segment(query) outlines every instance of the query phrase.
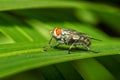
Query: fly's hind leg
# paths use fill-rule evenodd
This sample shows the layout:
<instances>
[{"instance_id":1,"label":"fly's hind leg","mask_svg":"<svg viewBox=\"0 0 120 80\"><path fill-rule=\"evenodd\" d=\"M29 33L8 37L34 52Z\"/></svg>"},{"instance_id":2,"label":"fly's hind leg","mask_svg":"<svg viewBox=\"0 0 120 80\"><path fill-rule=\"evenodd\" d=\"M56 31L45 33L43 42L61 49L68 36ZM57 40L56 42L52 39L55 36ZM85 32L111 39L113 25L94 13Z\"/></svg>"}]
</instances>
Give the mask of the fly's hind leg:
<instances>
[{"instance_id":1,"label":"fly's hind leg","mask_svg":"<svg viewBox=\"0 0 120 80\"><path fill-rule=\"evenodd\" d=\"M91 51L89 47L90 46L85 45L87 44L82 44L83 46L84 47L88 50L86 51Z\"/></svg>"},{"instance_id":2,"label":"fly's hind leg","mask_svg":"<svg viewBox=\"0 0 120 80\"><path fill-rule=\"evenodd\" d=\"M90 48L86 45L84 44L83 46L89 51L90 51Z\"/></svg>"},{"instance_id":3,"label":"fly's hind leg","mask_svg":"<svg viewBox=\"0 0 120 80\"><path fill-rule=\"evenodd\" d=\"M94 51L89 48L90 47L84 44L83 45L87 50L88 51L95 53L100 53L95 51Z\"/></svg>"}]
</instances>

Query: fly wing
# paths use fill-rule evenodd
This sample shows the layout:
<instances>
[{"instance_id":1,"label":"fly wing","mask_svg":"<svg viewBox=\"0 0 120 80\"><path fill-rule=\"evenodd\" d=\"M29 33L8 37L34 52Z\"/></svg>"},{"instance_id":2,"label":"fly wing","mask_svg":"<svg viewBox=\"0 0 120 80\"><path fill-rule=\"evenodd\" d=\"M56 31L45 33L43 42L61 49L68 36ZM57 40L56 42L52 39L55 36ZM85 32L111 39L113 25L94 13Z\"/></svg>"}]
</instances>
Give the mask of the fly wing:
<instances>
[{"instance_id":1,"label":"fly wing","mask_svg":"<svg viewBox=\"0 0 120 80\"><path fill-rule=\"evenodd\" d=\"M89 36L85 34L77 31L76 30L68 29L64 29L64 32L67 32L65 33L69 35L69 39L78 40L81 38L79 37L87 37Z\"/></svg>"},{"instance_id":2,"label":"fly wing","mask_svg":"<svg viewBox=\"0 0 120 80\"><path fill-rule=\"evenodd\" d=\"M79 37L77 36L82 37L95 40L99 41L103 41L102 40L94 38L85 33L74 31L76 30L73 30L73 34L75 34L75 36L73 37L77 38Z\"/></svg>"},{"instance_id":3,"label":"fly wing","mask_svg":"<svg viewBox=\"0 0 120 80\"><path fill-rule=\"evenodd\" d=\"M82 37L95 40L100 41L101 41L101 40L94 38L85 33L79 32L75 30L69 29L63 29L64 31L70 35L73 40L76 40L81 38Z\"/></svg>"},{"instance_id":4,"label":"fly wing","mask_svg":"<svg viewBox=\"0 0 120 80\"><path fill-rule=\"evenodd\" d=\"M81 34L85 36L83 37L86 37L93 40L102 41L102 40L94 38L84 33Z\"/></svg>"},{"instance_id":5,"label":"fly wing","mask_svg":"<svg viewBox=\"0 0 120 80\"><path fill-rule=\"evenodd\" d=\"M89 39L97 40L98 41L102 41L102 40L90 37L92 38Z\"/></svg>"},{"instance_id":6,"label":"fly wing","mask_svg":"<svg viewBox=\"0 0 120 80\"><path fill-rule=\"evenodd\" d=\"M102 40L94 38L84 33L81 34L90 39L91 39L99 41L103 41Z\"/></svg>"}]
</instances>

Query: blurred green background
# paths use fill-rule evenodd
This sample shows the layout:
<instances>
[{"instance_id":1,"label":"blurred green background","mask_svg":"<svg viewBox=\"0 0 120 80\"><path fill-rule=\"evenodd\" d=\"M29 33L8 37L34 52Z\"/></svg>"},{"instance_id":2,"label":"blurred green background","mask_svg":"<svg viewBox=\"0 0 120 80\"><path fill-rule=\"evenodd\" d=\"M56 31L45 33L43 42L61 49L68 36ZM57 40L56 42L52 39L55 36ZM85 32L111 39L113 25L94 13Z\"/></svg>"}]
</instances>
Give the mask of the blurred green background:
<instances>
[{"instance_id":1,"label":"blurred green background","mask_svg":"<svg viewBox=\"0 0 120 80\"><path fill-rule=\"evenodd\" d=\"M45 0L47 1L39 0L6 0L2 1L2 0L0 2L0 80L120 80L120 23L120 11L119 7L120 1L118 0ZM98 39L103 40L100 42L96 41L92 41L91 49L95 50L100 52L100 54L96 54L85 51L80 49L78 50L74 49L70 55L67 52L68 46L63 45L60 49L51 49L45 52L43 51L43 47L47 45L49 40L51 36L48 32L58 26L62 28L67 28L74 29L81 32L86 33Z\"/></svg>"}]
</instances>

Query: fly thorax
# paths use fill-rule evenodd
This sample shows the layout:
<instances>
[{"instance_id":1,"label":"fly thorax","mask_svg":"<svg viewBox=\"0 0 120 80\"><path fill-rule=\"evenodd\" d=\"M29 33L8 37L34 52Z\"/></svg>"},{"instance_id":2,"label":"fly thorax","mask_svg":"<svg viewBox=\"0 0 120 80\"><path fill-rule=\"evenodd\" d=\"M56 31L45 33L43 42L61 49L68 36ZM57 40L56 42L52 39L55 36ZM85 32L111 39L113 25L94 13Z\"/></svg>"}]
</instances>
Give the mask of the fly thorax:
<instances>
[{"instance_id":1,"label":"fly thorax","mask_svg":"<svg viewBox=\"0 0 120 80\"><path fill-rule=\"evenodd\" d=\"M72 35L72 39L75 40L79 40L80 37L77 35Z\"/></svg>"},{"instance_id":2,"label":"fly thorax","mask_svg":"<svg viewBox=\"0 0 120 80\"><path fill-rule=\"evenodd\" d=\"M53 34L54 38L59 39L61 39L61 35L56 35L58 36L54 35Z\"/></svg>"}]
</instances>

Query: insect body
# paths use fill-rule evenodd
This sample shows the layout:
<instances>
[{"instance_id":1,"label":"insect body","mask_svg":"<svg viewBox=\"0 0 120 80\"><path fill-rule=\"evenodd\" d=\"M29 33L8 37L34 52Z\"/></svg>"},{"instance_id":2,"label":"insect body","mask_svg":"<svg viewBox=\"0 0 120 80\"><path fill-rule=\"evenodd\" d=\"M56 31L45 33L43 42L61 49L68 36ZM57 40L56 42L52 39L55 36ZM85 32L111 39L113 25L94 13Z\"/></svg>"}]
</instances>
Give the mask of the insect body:
<instances>
[{"instance_id":1,"label":"insect body","mask_svg":"<svg viewBox=\"0 0 120 80\"><path fill-rule=\"evenodd\" d=\"M66 29L62 28L64 29L58 27L56 28L55 29L51 31L52 37L49 42L50 45L51 42L53 37L54 38L55 38L58 43L61 44L65 44L70 46L68 50L69 55L70 53L70 51L74 45L75 47L79 45L85 46L84 47L88 50L90 50L89 47L91 43L90 39L99 40L97 39L91 38L91 37L84 33L81 33L75 30L70 29Z\"/></svg>"}]
</instances>

